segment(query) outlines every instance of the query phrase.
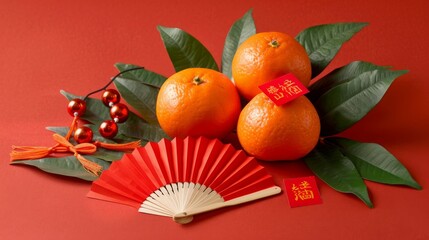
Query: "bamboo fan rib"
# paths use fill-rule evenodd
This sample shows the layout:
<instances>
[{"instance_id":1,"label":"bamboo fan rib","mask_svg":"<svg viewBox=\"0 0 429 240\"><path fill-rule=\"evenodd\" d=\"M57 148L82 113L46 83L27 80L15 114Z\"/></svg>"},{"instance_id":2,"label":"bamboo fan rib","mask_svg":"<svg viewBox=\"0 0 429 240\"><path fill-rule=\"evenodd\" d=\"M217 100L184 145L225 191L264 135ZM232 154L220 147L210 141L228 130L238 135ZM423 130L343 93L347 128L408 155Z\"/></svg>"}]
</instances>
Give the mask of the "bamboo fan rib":
<instances>
[{"instance_id":1,"label":"bamboo fan rib","mask_svg":"<svg viewBox=\"0 0 429 240\"><path fill-rule=\"evenodd\" d=\"M234 149L230 144L224 144L216 139L208 139L203 137L195 138L189 137L185 139L176 138L171 141L164 139L157 143L151 142L144 147L138 148L129 154L125 154L121 160L114 162L108 170L104 171L100 178L93 182L88 197L129 205L138 208L140 212L157 215L171 217L177 222L186 223L191 221L193 215L223 207L234 205L266 197L280 193L281 189L275 185L272 178L263 167L259 165L255 159L246 155L243 151Z\"/></svg>"}]
</instances>

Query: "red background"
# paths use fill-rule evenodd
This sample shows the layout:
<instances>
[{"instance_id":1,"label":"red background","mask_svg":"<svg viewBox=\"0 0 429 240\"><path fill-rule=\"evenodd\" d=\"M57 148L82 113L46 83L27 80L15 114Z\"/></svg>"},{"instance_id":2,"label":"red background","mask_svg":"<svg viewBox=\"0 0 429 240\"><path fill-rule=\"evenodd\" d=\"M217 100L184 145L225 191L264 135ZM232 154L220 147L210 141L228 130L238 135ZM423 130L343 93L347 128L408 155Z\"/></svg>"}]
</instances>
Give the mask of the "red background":
<instances>
[{"instance_id":1,"label":"red background","mask_svg":"<svg viewBox=\"0 0 429 240\"><path fill-rule=\"evenodd\" d=\"M429 113L427 109L429 92L427 47L429 14L427 1L279 1L175 1L48 1L0 0L0 87L1 91L0 172L0 239L263 239L429 239L427 224L429 220L429 174L428 153ZM134 63L167 76L174 71L156 28L157 25L182 28L200 40L220 62L225 37L231 24L253 7L257 31L280 31L295 35L307 27L324 23L362 21L371 23L347 43L324 73L355 60L362 60L411 71L395 81L379 105L360 122L343 134L357 140L380 143L397 156L423 187L422 191L367 182L375 208L371 210L354 197L336 192L322 182L318 181L324 204L291 209L284 194L261 201L199 215L192 224L181 226L166 218L140 214L128 207L89 199L85 196L90 186L88 182L47 174L31 167L9 166L10 145L52 145L51 134L43 129L47 126L67 126L71 120L66 111L67 100L59 93L60 88L81 96L102 86L117 72L112 65L117 62ZM311 174L305 165L299 162L266 164L280 185L284 177L303 177Z\"/></svg>"}]
</instances>

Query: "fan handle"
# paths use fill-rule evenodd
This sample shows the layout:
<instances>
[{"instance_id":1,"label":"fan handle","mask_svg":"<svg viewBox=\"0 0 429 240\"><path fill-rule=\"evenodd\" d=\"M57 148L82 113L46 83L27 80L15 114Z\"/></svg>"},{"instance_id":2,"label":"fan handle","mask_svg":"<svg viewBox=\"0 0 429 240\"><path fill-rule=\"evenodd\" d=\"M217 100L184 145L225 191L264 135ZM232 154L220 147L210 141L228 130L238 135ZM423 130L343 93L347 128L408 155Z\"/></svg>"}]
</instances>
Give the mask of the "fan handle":
<instances>
[{"instance_id":1,"label":"fan handle","mask_svg":"<svg viewBox=\"0 0 429 240\"><path fill-rule=\"evenodd\" d=\"M274 186L269 188L265 189L249 194L224 202L217 203L202 207L179 213L174 215L173 218L174 221L181 224L185 224L191 222L193 218L192 216L198 214L225 207L230 206L236 205L244 203L263 198L277 194L281 192L281 188L277 186Z\"/></svg>"}]
</instances>

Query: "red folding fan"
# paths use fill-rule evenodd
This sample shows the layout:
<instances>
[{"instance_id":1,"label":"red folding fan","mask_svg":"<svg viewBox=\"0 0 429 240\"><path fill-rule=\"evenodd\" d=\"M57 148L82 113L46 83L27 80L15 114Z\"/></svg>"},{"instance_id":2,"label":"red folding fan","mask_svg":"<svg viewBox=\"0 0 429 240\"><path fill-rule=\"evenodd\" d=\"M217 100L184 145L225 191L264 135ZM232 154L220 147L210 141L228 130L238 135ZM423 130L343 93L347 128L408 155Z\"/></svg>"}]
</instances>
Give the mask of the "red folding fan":
<instances>
[{"instance_id":1,"label":"red folding fan","mask_svg":"<svg viewBox=\"0 0 429 240\"><path fill-rule=\"evenodd\" d=\"M189 137L185 139L176 138L171 141L164 139L157 143L151 142L135 150L130 154L125 154L121 160L113 163L108 170L104 171L100 178L93 183L88 197L120 203L139 208L139 212L163 216L173 217L176 222L183 223L189 223L195 214L254 200L280 193L281 189L275 185L271 175L252 157L247 156L243 151L234 149L230 144L224 144L216 139L211 140L203 137L195 138Z\"/></svg>"}]
</instances>

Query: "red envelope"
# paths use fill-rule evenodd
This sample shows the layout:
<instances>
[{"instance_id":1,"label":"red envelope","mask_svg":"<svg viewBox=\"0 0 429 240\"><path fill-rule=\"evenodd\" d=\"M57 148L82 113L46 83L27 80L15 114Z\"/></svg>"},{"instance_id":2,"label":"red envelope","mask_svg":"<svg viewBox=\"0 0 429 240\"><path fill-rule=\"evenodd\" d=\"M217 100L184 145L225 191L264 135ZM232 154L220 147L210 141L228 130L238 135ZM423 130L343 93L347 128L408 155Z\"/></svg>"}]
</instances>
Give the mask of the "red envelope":
<instances>
[{"instance_id":1,"label":"red envelope","mask_svg":"<svg viewBox=\"0 0 429 240\"><path fill-rule=\"evenodd\" d=\"M298 97L303 95L309 92L307 88L291 73L289 73L266 83L258 87L275 103L275 104L279 106L284 104L297 98Z\"/></svg>"},{"instance_id":2,"label":"red envelope","mask_svg":"<svg viewBox=\"0 0 429 240\"><path fill-rule=\"evenodd\" d=\"M318 204L323 203L317 186L316 181L314 176L308 176L310 177L290 178L284 179L286 193L287 193L289 203L291 207L297 207Z\"/></svg>"}]
</instances>

